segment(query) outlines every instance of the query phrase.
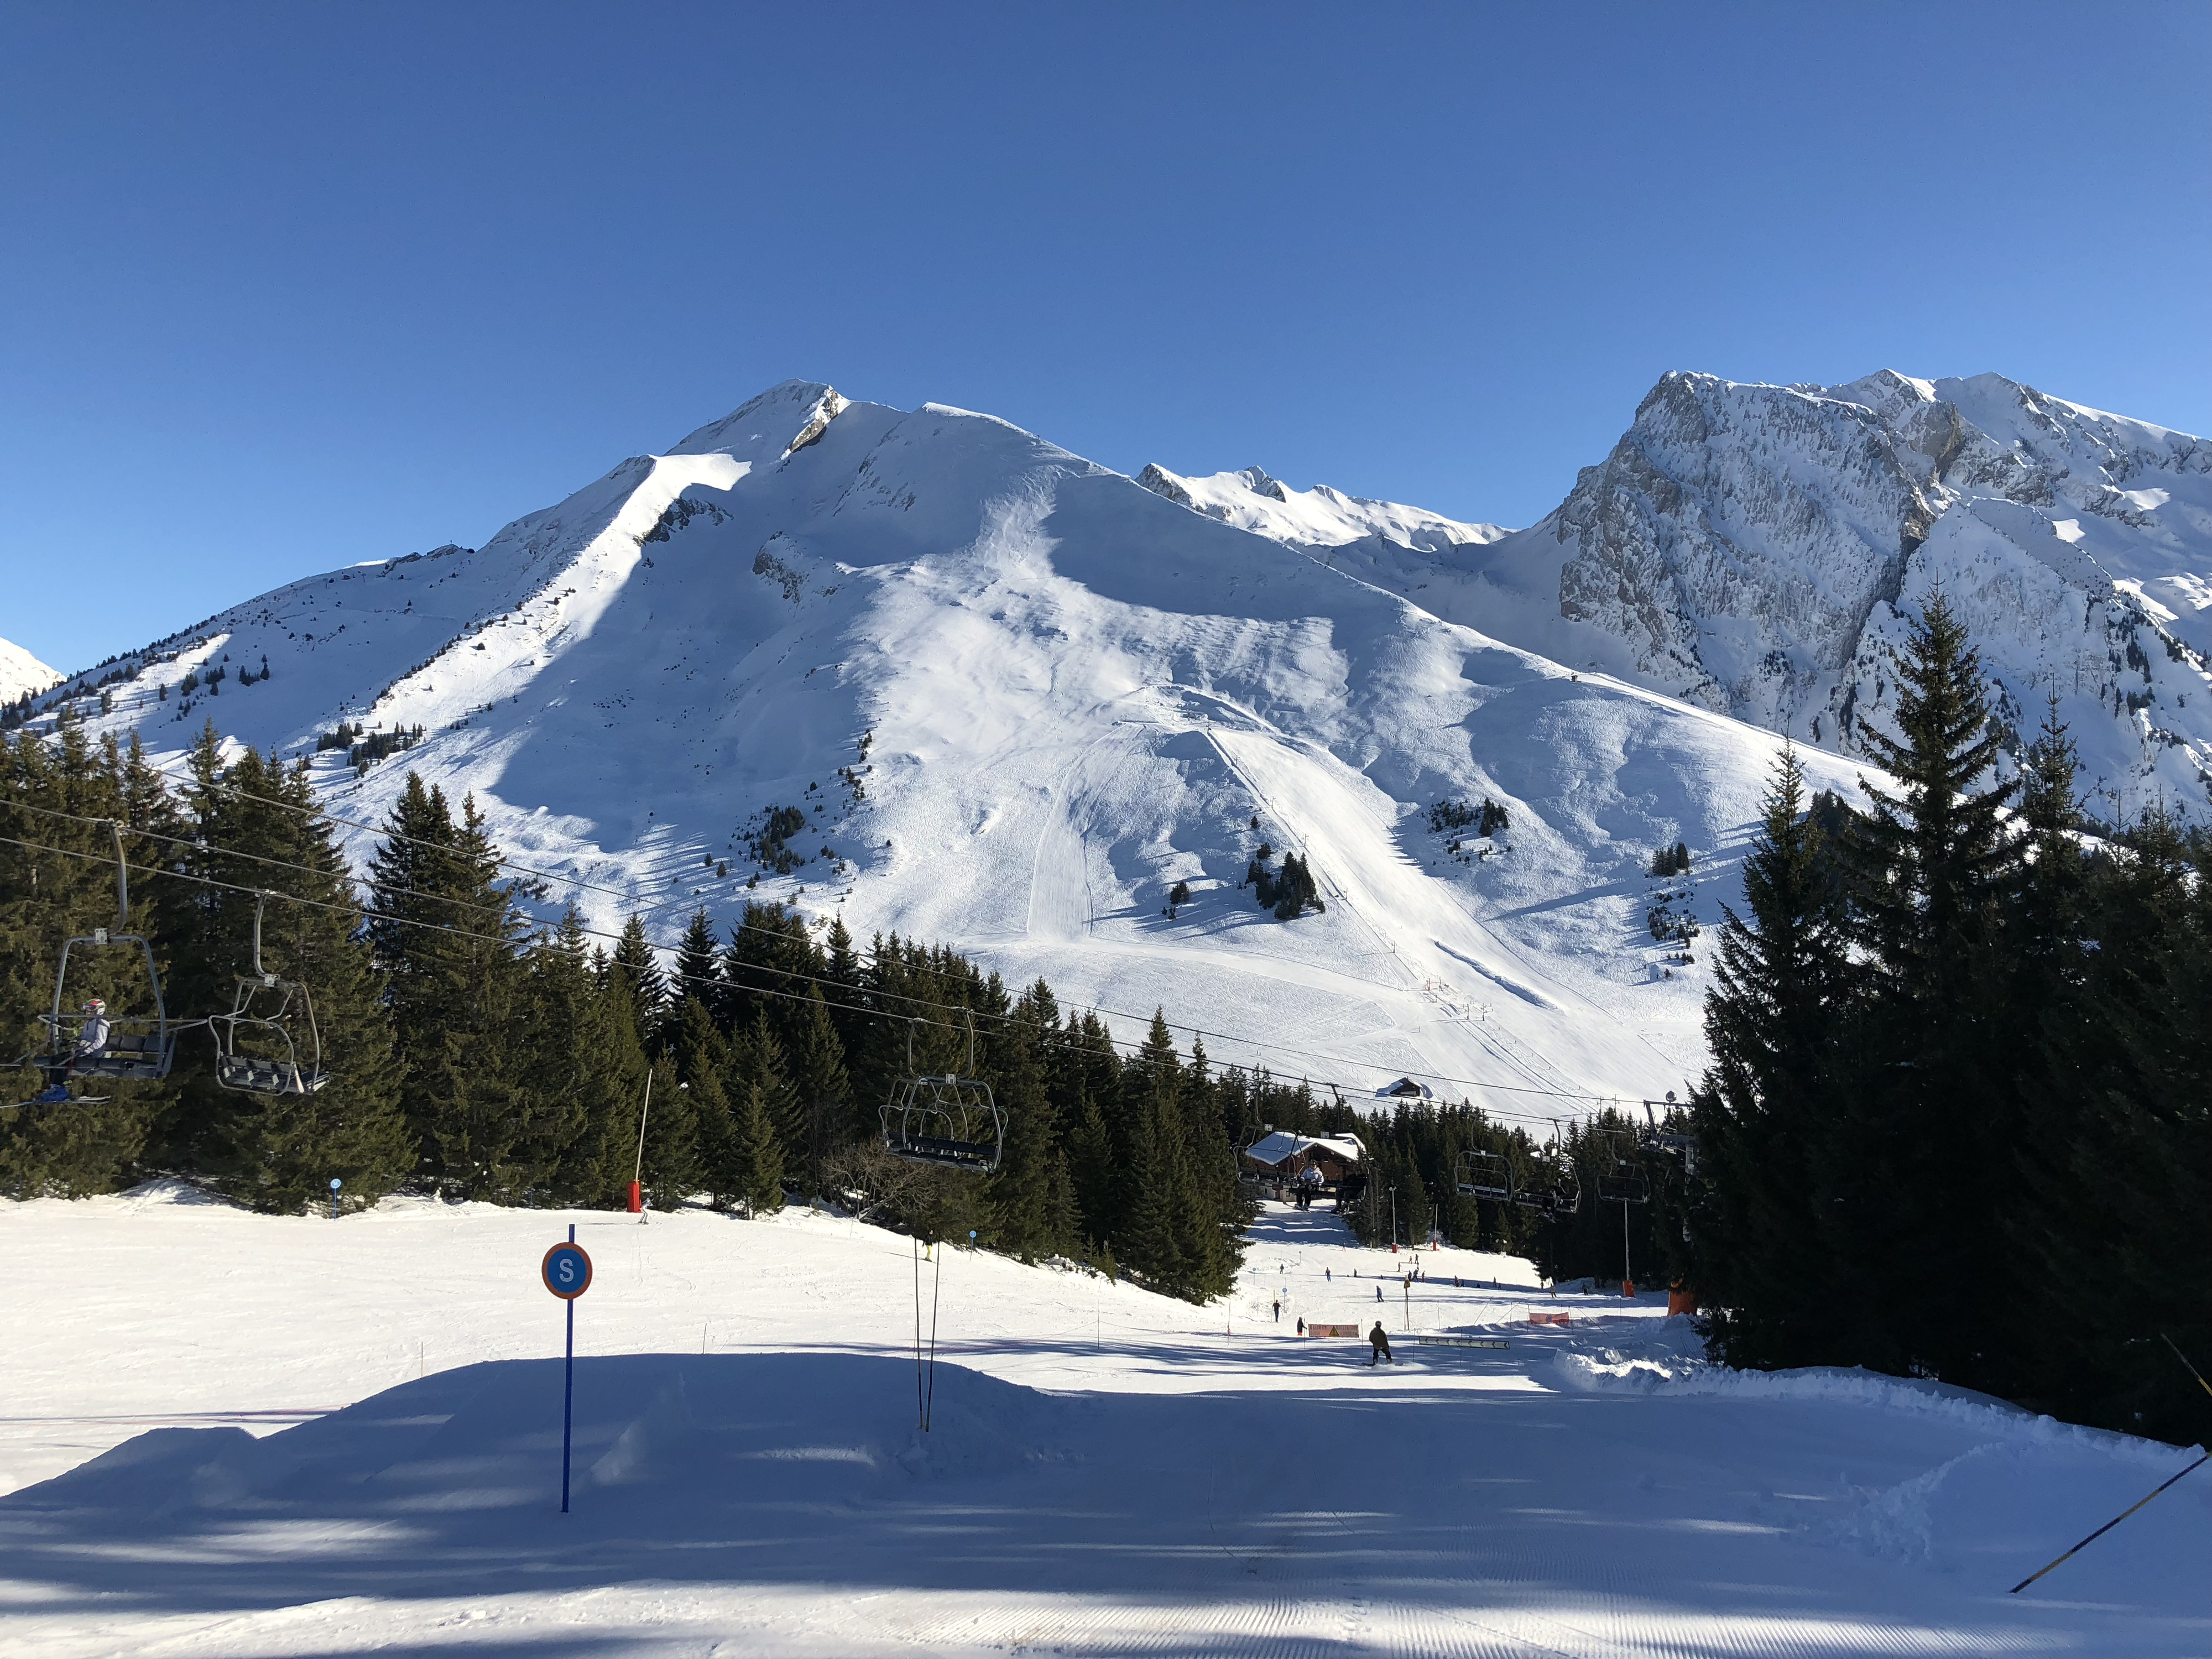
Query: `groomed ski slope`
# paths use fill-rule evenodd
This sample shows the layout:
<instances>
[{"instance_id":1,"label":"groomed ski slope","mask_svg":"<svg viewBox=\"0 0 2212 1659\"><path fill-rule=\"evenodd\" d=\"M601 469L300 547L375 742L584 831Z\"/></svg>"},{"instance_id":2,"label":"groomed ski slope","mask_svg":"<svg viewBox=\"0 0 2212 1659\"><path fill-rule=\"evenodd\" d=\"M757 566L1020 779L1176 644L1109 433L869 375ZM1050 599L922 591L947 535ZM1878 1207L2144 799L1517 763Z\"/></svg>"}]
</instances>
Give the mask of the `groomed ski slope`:
<instances>
[{"instance_id":1,"label":"groomed ski slope","mask_svg":"<svg viewBox=\"0 0 2212 1659\"><path fill-rule=\"evenodd\" d=\"M1400 1257L1353 1249L1329 1216L1267 1212L1232 1304L1200 1310L1082 1275L953 1250L920 1268L939 1340L931 1434L916 1434L914 1246L884 1231L805 1211L754 1224L690 1210L651 1221L397 1200L343 1221L258 1218L161 1187L118 1199L0 1206L13 1334L0 1355L0 1651L41 1655L599 1654L1808 1655L2200 1655L2212 1646L2212 1483L2194 1475L2023 1597L2005 1589L2184 1465L2176 1449L2059 1426L1978 1399L1854 1374L1716 1375L1682 1358L1691 1336L1656 1300L1547 1294L1519 1261L1440 1250L1408 1298ZM538 1259L574 1220L598 1273L579 1308L574 1513L557 1512L562 1311L536 1281ZM1387 1325L1400 1363L1370 1369L1364 1342L1297 1340L1299 1316ZM1504 1351L1421 1346L1406 1325L1504 1338ZM1565 1328L1528 1325L1531 1309L1570 1313Z\"/></svg>"}]
</instances>

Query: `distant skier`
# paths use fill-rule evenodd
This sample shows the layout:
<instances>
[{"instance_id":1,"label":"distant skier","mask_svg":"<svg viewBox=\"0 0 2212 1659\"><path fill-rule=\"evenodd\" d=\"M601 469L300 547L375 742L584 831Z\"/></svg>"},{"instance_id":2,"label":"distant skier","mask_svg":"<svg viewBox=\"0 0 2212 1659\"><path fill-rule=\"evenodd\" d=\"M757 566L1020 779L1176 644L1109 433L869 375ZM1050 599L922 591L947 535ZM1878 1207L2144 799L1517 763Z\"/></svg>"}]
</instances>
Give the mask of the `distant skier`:
<instances>
[{"instance_id":1,"label":"distant skier","mask_svg":"<svg viewBox=\"0 0 2212 1659\"><path fill-rule=\"evenodd\" d=\"M1383 1295L1381 1288L1378 1283L1376 1288L1375 1297L1378 1304L1383 1302Z\"/></svg>"},{"instance_id":2,"label":"distant skier","mask_svg":"<svg viewBox=\"0 0 2212 1659\"><path fill-rule=\"evenodd\" d=\"M1377 1319L1369 1335L1371 1348L1370 1368L1387 1359L1395 1365L1395 1358L1382 1322Z\"/></svg>"},{"instance_id":3,"label":"distant skier","mask_svg":"<svg viewBox=\"0 0 2212 1659\"><path fill-rule=\"evenodd\" d=\"M1333 1284L1333 1270L1328 1268L1325 1267L1325 1280Z\"/></svg>"},{"instance_id":4,"label":"distant skier","mask_svg":"<svg viewBox=\"0 0 2212 1659\"><path fill-rule=\"evenodd\" d=\"M1273 1302L1273 1316L1275 1322L1279 1322L1281 1310L1281 1302L1279 1296Z\"/></svg>"},{"instance_id":5,"label":"distant skier","mask_svg":"<svg viewBox=\"0 0 2212 1659\"><path fill-rule=\"evenodd\" d=\"M1303 1316L1299 1316L1297 1322L1297 1333L1302 1338L1305 1337L1307 1333L1306 1323Z\"/></svg>"}]
</instances>

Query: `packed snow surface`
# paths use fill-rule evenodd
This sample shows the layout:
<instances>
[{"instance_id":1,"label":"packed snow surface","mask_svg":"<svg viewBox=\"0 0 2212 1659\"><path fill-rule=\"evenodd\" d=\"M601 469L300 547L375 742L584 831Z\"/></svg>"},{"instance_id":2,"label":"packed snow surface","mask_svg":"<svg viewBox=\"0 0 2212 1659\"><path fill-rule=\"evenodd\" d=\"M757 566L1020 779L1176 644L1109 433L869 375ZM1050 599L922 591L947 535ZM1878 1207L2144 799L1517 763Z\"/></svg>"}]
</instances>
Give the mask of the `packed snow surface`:
<instances>
[{"instance_id":1,"label":"packed snow surface","mask_svg":"<svg viewBox=\"0 0 2212 1659\"><path fill-rule=\"evenodd\" d=\"M2212 1484L2194 1475L2021 1597L2007 1589L2184 1466L2193 1452L2053 1425L1975 1396L1855 1373L1717 1374L1688 1358L1694 1338L1659 1298L1547 1292L1521 1261L1445 1250L1410 1256L1355 1249L1332 1216L1268 1209L1231 1303L1199 1309L1080 1273L954 1250L918 1263L911 1240L807 1211L746 1223L696 1210L635 1220L397 1200L343 1220L258 1218L160 1187L118 1199L0 1206L12 1335L0 1352L0 1651L37 1655L716 1654L1697 1655L2203 1654L2212 1644ZM562 1310L538 1284L538 1259L574 1223L596 1276L577 1306L572 1513L559 1514ZM1396 1364L1374 1368L1365 1340L1297 1338L1296 1319L1386 1328ZM938 1350L929 1433L917 1432L916 1279L926 1346L933 1308ZM1504 1341L1503 1349L1424 1345L1437 1334Z\"/></svg>"},{"instance_id":2,"label":"packed snow surface","mask_svg":"<svg viewBox=\"0 0 2212 1659\"><path fill-rule=\"evenodd\" d=\"M9 641L0 639L0 703L10 702L27 694L42 692L59 684L64 676Z\"/></svg>"}]
</instances>

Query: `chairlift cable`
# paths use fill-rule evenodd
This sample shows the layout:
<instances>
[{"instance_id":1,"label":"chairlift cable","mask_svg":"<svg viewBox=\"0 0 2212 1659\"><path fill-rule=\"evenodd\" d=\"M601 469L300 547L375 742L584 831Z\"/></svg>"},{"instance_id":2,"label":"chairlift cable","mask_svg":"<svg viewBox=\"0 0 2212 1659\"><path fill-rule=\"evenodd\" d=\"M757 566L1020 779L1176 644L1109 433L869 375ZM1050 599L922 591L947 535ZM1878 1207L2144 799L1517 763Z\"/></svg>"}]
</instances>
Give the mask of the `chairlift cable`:
<instances>
[{"instance_id":1,"label":"chairlift cable","mask_svg":"<svg viewBox=\"0 0 2212 1659\"><path fill-rule=\"evenodd\" d=\"M514 941L441 923L375 911L362 904L337 904L296 895L272 892L269 896L285 902L444 933L452 936L483 943L512 945ZM1268 1041L1168 1021L1169 1029L1243 1047L1262 1048L1334 1066L1362 1067L1363 1062ZM1550 1098L1589 1102L1601 1105L1620 1105L1625 1097L1518 1085L1421 1073L1433 1081L1490 1091L1540 1096ZM797 1002L808 1002L811 997L763 986L732 985L728 981L666 969L669 978L685 983L700 983ZM871 989L863 994L950 1014L973 1015L966 1006L886 989ZM149 868L141 873L182 880L222 890L248 894L265 890L181 871ZM777 968L767 964L744 963L734 965L763 974L774 974L793 981L844 990L855 988L838 981ZM247 858L306 873L352 882L364 879L296 863L260 859L254 855L203 848L226 857ZM0 835L0 842L59 855L105 863L98 855ZM1152 1018L1097 1005L1071 1002L1062 1005L1069 1009L1148 1025ZM1520 1122L1545 1123L1557 1121L1539 1114L1518 1113L1492 1107L1480 1108L1489 1117ZM916 1018L823 998L826 1006L872 1018ZM1103 1038L1112 1048L1128 1050L1132 1057L1139 1055L1145 1045L1139 1040L1113 1037L1109 1032ZM733 922L732 929L763 933L787 943L791 942L791 935L775 929ZM580 925L578 933L587 938L619 942L622 935ZM433 902L473 908L468 902L402 889L391 889ZM1323 1075L1309 1075L1306 1079L1333 1088L1349 1087L1355 1095L1366 1092L1361 1085L1340 1085ZM106 821L35 808L49 815L97 824ZM1066 1048L1080 1046L1046 1040L1042 1046ZM156 832L132 830L134 835L152 835ZM198 849L201 843L186 842Z\"/></svg>"},{"instance_id":2,"label":"chairlift cable","mask_svg":"<svg viewBox=\"0 0 2212 1659\"><path fill-rule=\"evenodd\" d=\"M448 853L455 850L448 844L411 836L362 822L338 817L319 806L310 807L261 796L229 784L192 784L192 787L211 789L282 810L315 817L388 840L395 839ZM1422 1073L1434 1081L1481 1090L1622 1105L1626 1098L1621 1096L1492 1083ZM526 866L501 855L489 860L495 865L532 878L617 898L633 907L639 905L642 895ZM1211 1030L1176 1022L1166 1022L1170 1029L1250 1048L1261 1048L1343 1066L1358 1066L1361 1063L1343 1057L1316 1054L1285 1045ZM1149 1024L1152 1017L1095 1005L1070 1005L1099 1015ZM786 941L790 937L778 930L741 922L731 922L733 930L761 932ZM647 902L637 915L649 914L685 902L678 897L656 904ZM945 1007L921 999L901 997L922 1006Z\"/></svg>"}]
</instances>

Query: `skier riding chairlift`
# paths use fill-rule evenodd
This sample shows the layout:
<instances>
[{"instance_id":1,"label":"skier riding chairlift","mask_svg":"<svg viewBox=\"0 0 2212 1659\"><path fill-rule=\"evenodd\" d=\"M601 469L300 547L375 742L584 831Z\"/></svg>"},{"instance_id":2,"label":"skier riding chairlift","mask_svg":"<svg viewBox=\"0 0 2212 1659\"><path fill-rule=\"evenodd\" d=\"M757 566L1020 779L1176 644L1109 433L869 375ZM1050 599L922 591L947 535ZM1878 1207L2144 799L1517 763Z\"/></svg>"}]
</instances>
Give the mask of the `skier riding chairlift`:
<instances>
[{"instance_id":1,"label":"skier riding chairlift","mask_svg":"<svg viewBox=\"0 0 2212 1659\"><path fill-rule=\"evenodd\" d=\"M118 921L114 928L101 927L63 941L50 1012L37 1017L47 1032L45 1049L14 1062L18 1068L38 1070L47 1085L24 1104L103 1103L108 1097L71 1094L69 1081L80 1076L156 1082L170 1071L177 1029L167 1018L160 976L148 939L129 931L128 869L118 823L108 823L117 861ZM75 1018L63 1015L72 953L82 951L133 948L144 970L154 1008L152 1018L130 1017L111 1022L102 997L87 998ZM149 1029L118 1031L118 1024Z\"/></svg>"}]
</instances>

